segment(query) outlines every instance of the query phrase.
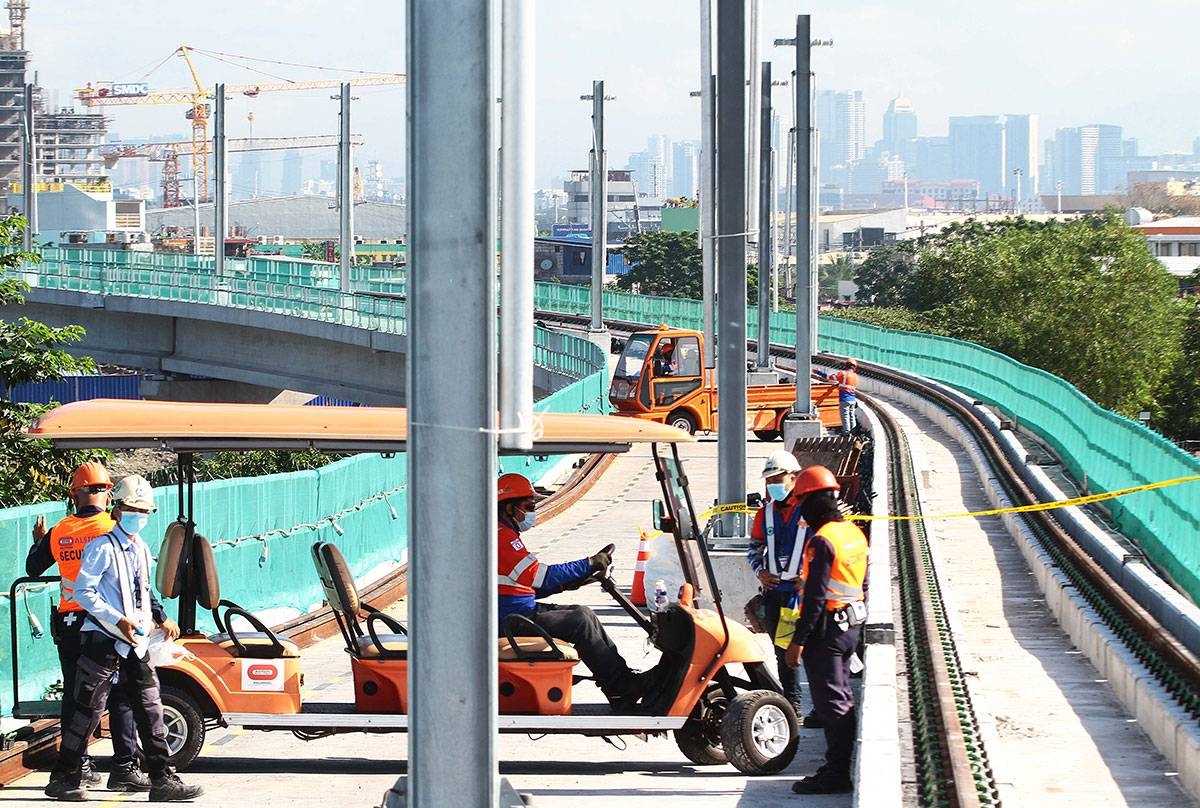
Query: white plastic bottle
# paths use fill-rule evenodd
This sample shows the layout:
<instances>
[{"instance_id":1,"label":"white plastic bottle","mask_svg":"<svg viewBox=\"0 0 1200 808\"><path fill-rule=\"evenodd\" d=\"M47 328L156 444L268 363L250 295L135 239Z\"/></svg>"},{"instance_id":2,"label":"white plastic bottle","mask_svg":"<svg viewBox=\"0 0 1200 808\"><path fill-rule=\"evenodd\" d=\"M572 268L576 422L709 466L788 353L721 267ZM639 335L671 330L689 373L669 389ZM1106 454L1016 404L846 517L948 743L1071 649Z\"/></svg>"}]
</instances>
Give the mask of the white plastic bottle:
<instances>
[{"instance_id":1,"label":"white plastic bottle","mask_svg":"<svg viewBox=\"0 0 1200 808\"><path fill-rule=\"evenodd\" d=\"M654 606L654 611L661 612L666 611L669 605L669 600L666 585L664 579L657 579L654 585L654 596L653 600Z\"/></svg>"}]
</instances>

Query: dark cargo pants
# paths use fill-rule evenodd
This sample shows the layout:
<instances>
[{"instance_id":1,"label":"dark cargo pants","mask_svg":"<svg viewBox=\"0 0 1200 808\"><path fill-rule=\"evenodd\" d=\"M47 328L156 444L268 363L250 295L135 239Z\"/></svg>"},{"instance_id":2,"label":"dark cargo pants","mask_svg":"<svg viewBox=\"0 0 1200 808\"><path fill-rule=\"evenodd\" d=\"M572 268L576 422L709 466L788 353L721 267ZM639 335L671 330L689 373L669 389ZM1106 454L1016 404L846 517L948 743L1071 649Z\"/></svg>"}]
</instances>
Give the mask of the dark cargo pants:
<instances>
[{"instance_id":1,"label":"dark cargo pants","mask_svg":"<svg viewBox=\"0 0 1200 808\"><path fill-rule=\"evenodd\" d=\"M793 593L789 591L781 591L772 589L763 593L765 623L772 641L775 655L778 676L781 683L784 697L796 707L798 717L803 718L802 704L801 669L788 666L785 659L786 649L773 644L780 616L780 611L790 600Z\"/></svg>"},{"instance_id":2,"label":"dark cargo pants","mask_svg":"<svg viewBox=\"0 0 1200 808\"><path fill-rule=\"evenodd\" d=\"M136 727L146 759L148 771L153 778L159 778L166 769L169 755L157 675L145 660L137 658L132 651L125 657L118 656L113 640L97 632L81 632L81 650L74 690L75 710L69 721L62 725L61 750L55 771L72 777L78 777L89 738L97 727L106 707L114 674L119 673L121 686L129 696Z\"/></svg>"},{"instance_id":3,"label":"dark cargo pants","mask_svg":"<svg viewBox=\"0 0 1200 808\"><path fill-rule=\"evenodd\" d=\"M553 637L571 643L582 661L592 673L597 684L604 690L619 684L621 679L630 675L630 669L591 608L580 605L563 605L538 603L536 612L523 615L542 628ZM522 629L520 621L514 621L514 634L518 636L536 636L536 631L526 625Z\"/></svg>"},{"instance_id":4,"label":"dark cargo pants","mask_svg":"<svg viewBox=\"0 0 1200 808\"><path fill-rule=\"evenodd\" d=\"M804 647L802 658L816 714L824 722L827 748L825 768L835 775L849 777L857 727L854 700L850 682L849 660L857 647L861 626L856 626L843 631L831 620L824 620L825 630L815 632Z\"/></svg>"}]
</instances>

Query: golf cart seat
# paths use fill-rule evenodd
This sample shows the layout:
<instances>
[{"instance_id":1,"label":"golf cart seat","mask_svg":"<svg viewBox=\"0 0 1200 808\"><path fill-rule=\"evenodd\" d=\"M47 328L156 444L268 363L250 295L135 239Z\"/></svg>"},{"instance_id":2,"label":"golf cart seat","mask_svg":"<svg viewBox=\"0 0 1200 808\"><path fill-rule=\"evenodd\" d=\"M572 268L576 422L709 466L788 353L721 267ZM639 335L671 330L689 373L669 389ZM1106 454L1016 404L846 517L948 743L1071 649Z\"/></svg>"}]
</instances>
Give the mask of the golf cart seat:
<instances>
[{"instance_id":1,"label":"golf cart seat","mask_svg":"<svg viewBox=\"0 0 1200 808\"><path fill-rule=\"evenodd\" d=\"M213 550L207 539L198 533L193 536L193 557L191 567L197 605L211 610L218 632L208 638L235 657L262 659L299 658L299 647L291 640L278 636L253 615L233 602L220 599L220 584ZM168 527L160 549L155 584L164 598L176 598L182 590L181 562L186 532L185 526L177 520ZM231 622L236 616L250 624L255 631L235 631Z\"/></svg>"},{"instance_id":2,"label":"golf cart seat","mask_svg":"<svg viewBox=\"0 0 1200 808\"><path fill-rule=\"evenodd\" d=\"M573 667L579 662L578 653L571 644L556 639L526 616L519 614L510 614L503 620L502 629L505 635L499 639L499 713L505 714L565 715L571 711L572 701ZM517 636L517 632L533 632L534 636Z\"/></svg>"},{"instance_id":3,"label":"golf cart seat","mask_svg":"<svg viewBox=\"0 0 1200 808\"><path fill-rule=\"evenodd\" d=\"M312 557L325 595L345 642L345 649L351 658L356 710L363 713L407 713L407 660L408 638L405 627L394 618L362 601L348 566L338 547L328 542L317 542L312 547ZM375 624L381 624L391 632L379 634ZM360 622L360 615L366 612L366 620Z\"/></svg>"}]
</instances>

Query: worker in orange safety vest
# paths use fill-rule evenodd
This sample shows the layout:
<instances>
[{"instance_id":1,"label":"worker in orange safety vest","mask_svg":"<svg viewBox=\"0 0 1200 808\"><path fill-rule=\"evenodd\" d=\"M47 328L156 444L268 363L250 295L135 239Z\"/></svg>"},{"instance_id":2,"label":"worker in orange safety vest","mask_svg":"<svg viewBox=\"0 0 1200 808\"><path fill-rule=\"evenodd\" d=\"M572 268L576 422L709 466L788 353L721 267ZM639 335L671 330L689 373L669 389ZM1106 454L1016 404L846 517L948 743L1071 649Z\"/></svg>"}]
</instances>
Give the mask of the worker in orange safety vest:
<instances>
[{"instance_id":1,"label":"worker in orange safety vest","mask_svg":"<svg viewBox=\"0 0 1200 808\"><path fill-rule=\"evenodd\" d=\"M841 418L841 435L850 435L857 425L857 391L859 380L857 372L858 364L854 358L849 358L844 361L841 369L832 373L817 368L813 372L819 377L837 385L839 392L839 407Z\"/></svg>"}]
</instances>

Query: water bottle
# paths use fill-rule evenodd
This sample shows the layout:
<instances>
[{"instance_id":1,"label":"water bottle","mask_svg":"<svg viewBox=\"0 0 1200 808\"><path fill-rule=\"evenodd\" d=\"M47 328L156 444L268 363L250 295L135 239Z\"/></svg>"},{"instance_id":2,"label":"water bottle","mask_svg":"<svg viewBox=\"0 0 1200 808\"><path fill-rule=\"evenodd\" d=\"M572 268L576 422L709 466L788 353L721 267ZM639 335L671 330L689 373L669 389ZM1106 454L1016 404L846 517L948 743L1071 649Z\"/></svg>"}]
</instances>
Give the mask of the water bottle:
<instances>
[{"instance_id":1,"label":"water bottle","mask_svg":"<svg viewBox=\"0 0 1200 808\"><path fill-rule=\"evenodd\" d=\"M657 579L654 585L654 610L658 612L664 612L668 608L669 602L665 581L662 579Z\"/></svg>"}]
</instances>

